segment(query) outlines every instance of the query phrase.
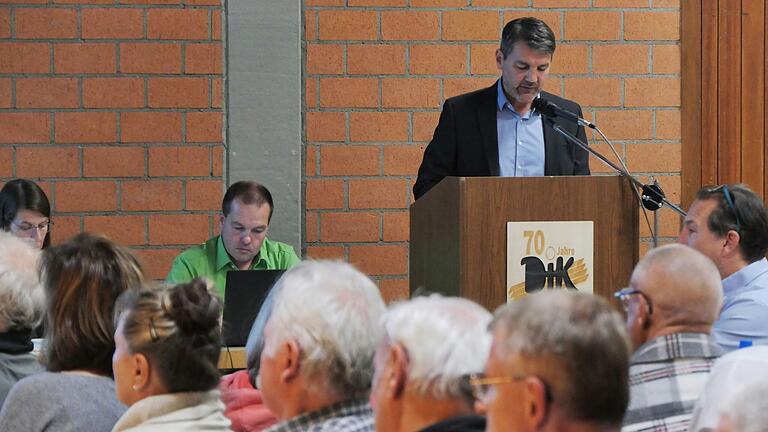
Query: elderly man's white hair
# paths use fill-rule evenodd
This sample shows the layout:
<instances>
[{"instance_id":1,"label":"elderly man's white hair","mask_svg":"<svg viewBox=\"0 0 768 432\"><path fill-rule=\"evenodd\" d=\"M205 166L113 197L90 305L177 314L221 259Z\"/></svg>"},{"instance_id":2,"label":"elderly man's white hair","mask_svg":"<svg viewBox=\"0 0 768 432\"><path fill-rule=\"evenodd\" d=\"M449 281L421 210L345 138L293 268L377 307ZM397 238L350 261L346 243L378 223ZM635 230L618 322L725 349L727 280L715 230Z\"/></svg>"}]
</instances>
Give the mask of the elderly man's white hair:
<instances>
[{"instance_id":1,"label":"elderly man's white hair","mask_svg":"<svg viewBox=\"0 0 768 432\"><path fill-rule=\"evenodd\" d=\"M384 343L379 352L383 352L386 347L399 344L406 350L408 358L408 367L407 378L409 384L417 394L442 399L456 399L467 396L461 386L461 377L467 374L482 372L489 353L492 338L488 330L492 315L481 306L469 300L461 298L448 298L437 295L426 297L418 297L407 302L399 303L391 307L382 320L385 333Z\"/></svg>"},{"instance_id":2,"label":"elderly man's white hair","mask_svg":"<svg viewBox=\"0 0 768 432\"><path fill-rule=\"evenodd\" d=\"M732 432L763 432L768 431L768 381L763 379L747 384L743 389L738 391L727 403L723 414L730 422L730 429L719 428L718 431L721 430Z\"/></svg>"},{"instance_id":3,"label":"elderly man's white hair","mask_svg":"<svg viewBox=\"0 0 768 432\"><path fill-rule=\"evenodd\" d=\"M328 392L340 397L359 397L369 392L373 374L373 357L381 336L380 319L386 308L376 285L366 276L347 263L327 261L303 261L286 272L277 283L275 288L279 289L267 327L271 331L264 348L265 355L273 356L278 346L285 341L295 340L301 349L301 372L313 385L315 391Z\"/></svg>"},{"instance_id":4,"label":"elderly man's white hair","mask_svg":"<svg viewBox=\"0 0 768 432\"><path fill-rule=\"evenodd\" d=\"M40 281L38 263L40 252L24 241L5 232L0 232L0 331L31 329L35 328L40 322L43 316L45 307L45 295Z\"/></svg>"}]
</instances>

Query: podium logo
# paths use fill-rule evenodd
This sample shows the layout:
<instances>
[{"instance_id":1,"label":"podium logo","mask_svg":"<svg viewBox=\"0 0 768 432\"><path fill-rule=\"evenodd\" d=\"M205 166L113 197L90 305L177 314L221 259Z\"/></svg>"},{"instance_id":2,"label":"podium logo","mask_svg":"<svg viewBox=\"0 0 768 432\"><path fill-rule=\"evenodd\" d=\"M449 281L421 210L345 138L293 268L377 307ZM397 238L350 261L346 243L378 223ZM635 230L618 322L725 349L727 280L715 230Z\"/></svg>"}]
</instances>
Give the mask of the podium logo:
<instances>
[{"instance_id":1,"label":"podium logo","mask_svg":"<svg viewBox=\"0 0 768 432\"><path fill-rule=\"evenodd\" d=\"M576 290L576 288L567 271L574 265L574 258L570 257L564 266L562 256L557 258L555 267L552 262L548 263L546 270L543 261L537 257L533 256L528 256L521 259L521 265L525 266L525 277L524 284L526 293L531 293L539 291L545 288L564 288Z\"/></svg>"}]
</instances>

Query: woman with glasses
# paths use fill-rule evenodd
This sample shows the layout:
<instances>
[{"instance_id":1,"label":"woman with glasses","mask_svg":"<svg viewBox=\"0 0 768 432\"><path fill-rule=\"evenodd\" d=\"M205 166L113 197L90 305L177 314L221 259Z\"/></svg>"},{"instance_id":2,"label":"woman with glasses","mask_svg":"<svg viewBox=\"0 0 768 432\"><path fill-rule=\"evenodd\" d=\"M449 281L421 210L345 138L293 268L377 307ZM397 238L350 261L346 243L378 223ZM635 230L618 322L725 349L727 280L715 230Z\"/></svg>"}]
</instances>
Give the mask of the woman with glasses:
<instances>
[{"instance_id":1,"label":"woman with glasses","mask_svg":"<svg viewBox=\"0 0 768 432\"><path fill-rule=\"evenodd\" d=\"M22 179L15 179L6 183L0 191L0 229L10 232L15 236L23 239L39 249L47 248L50 243L50 205L48 199L42 189L33 181Z\"/></svg>"},{"instance_id":2,"label":"woman with glasses","mask_svg":"<svg viewBox=\"0 0 768 432\"><path fill-rule=\"evenodd\" d=\"M112 360L115 373L117 397L129 407L112 431L157 432L188 431L229 431L230 422L224 415L224 407L217 387L219 380L218 362L221 342L219 321L222 305L220 299L212 293L213 287L197 277L188 283L172 286L145 288L138 292L126 292L119 301L117 327L114 335L116 347Z\"/></svg>"}]
</instances>

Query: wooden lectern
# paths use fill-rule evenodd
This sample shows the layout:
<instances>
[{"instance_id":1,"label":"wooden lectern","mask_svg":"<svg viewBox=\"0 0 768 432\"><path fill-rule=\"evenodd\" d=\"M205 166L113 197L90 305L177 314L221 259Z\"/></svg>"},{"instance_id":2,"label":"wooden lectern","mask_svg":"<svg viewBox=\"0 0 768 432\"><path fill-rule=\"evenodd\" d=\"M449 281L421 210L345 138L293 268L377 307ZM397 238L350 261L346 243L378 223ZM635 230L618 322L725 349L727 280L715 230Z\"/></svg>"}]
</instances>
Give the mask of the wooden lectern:
<instances>
[{"instance_id":1,"label":"wooden lectern","mask_svg":"<svg viewBox=\"0 0 768 432\"><path fill-rule=\"evenodd\" d=\"M613 292L627 285L633 268L638 259L639 228L637 199L628 181L618 176L564 176L560 177L447 177L410 207L410 290L412 295L419 287L449 296L460 296L476 301L492 311L506 301L506 224L510 221L594 221L594 293L610 298Z\"/></svg>"}]
</instances>

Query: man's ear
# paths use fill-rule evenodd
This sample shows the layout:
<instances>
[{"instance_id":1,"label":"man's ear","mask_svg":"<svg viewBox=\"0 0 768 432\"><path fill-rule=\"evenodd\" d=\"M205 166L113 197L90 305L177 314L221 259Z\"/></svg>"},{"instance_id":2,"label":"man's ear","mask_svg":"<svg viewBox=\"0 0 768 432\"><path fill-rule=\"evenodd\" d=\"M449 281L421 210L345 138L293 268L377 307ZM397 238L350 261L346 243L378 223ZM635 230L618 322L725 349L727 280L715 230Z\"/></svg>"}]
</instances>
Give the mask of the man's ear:
<instances>
[{"instance_id":1,"label":"man's ear","mask_svg":"<svg viewBox=\"0 0 768 432\"><path fill-rule=\"evenodd\" d=\"M501 70L502 68L503 63L504 59L504 55L501 49L497 49L495 53L497 68Z\"/></svg>"},{"instance_id":2,"label":"man's ear","mask_svg":"<svg viewBox=\"0 0 768 432\"><path fill-rule=\"evenodd\" d=\"M525 420L529 426L528 430L536 430L540 429L546 420L548 412L551 408L549 405L550 403L547 398L547 389L543 381L539 377L532 376L525 379L524 388L524 394L521 402L523 403Z\"/></svg>"},{"instance_id":3,"label":"man's ear","mask_svg":"<svg viewBox=\"0 0 768 432\"><path fill-rule=\"evenodd\" d=\"M725 242L723 248L723 254L726 256L731 256L734 254L739 254L741 253L739 245L740 245L740 234L734 230L729 230L724 237Z\"/></svg>"},{"instance_id":4,"label":"man's ear","mask_svg":"<svg viewBox=\"0 0 768 432\"><path fill-rule=\"evenodd\" d=\"M220 231L223 231L223 226L225 222L226 217L222 214L219 215Z\"/></svg>"},{"instance_id":5,"label":"man's ear","mask_svg":"<svg viewBox=\"0 0 768 432\"><path fill-rule=\"evenodd\" d=\"M407 352L401 344L396 344L389 347L385 371L384 384L386 387L386 395L391 399L398 399L402 397L405 392L407 380L407 374L409 361Z\"/></svg>"},{"instance_id":6,"label":"man's ear","mask_svg":"<svg viewBox=\"0 0 768 432\"><path fill-rule=\"evenodd\" d=\"M290 382L299 376L300 372L301 349L300 346L296 340L289 340L284 342L282 348L284 352L281 359L282 372L280 376L283 382Z\"/></svg>"}]
</instances>

